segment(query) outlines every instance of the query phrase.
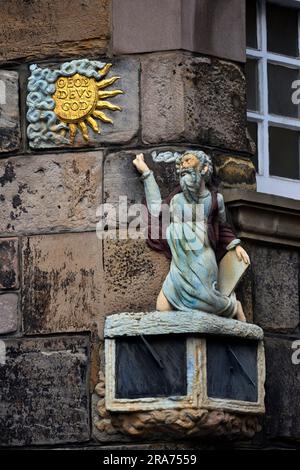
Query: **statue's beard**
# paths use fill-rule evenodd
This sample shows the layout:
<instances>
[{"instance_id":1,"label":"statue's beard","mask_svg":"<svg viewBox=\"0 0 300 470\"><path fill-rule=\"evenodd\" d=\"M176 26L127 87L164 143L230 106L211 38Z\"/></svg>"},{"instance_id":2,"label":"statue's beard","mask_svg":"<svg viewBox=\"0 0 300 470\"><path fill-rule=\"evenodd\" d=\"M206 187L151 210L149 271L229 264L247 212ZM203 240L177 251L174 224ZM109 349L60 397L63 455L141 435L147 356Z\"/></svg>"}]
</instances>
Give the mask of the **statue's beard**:
<instances>
[{"instance_id":1,"label":"statue's beard","mask_svg":"<svg viewBox=\"0 0 300 470\"><path fill-rule=\"evenodd\" d=\"M188 168L180 171L180 185L186 199L190 202L196 202L198 201L201 185L202 177L201 173L193 168Z\"/></svg>"}]
</instances>

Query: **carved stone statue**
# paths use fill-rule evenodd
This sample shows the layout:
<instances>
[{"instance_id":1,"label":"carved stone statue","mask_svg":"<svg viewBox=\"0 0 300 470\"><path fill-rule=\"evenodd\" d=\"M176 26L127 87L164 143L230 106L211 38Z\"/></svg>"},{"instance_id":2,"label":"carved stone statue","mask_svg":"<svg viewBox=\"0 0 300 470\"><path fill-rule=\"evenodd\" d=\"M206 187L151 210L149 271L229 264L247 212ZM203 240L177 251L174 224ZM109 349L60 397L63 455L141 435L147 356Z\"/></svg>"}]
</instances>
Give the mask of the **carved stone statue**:
<instances>
[{"instance_id":1,"label":"carved stone statue","mask_svg":"<svg viewBox=\"0 0 300 470\"><path fill-rule=\"evenodd\" d=\"M164 251L171 259L170 269L158 296L156 308L160 311L183 310L198 310L244 321L246 320L241 304L236 298L234 292L228 296L222 294L218 289L218 262L228 250L234 250L238 260L250 264L249 256L241 246L241 241L237 239L227 222L223 197L219 192L210 185L213 168L211 158L202 151L190 150L176 156L176 164L180 179L180 187L169 196L166 201L162 201L160 191L153 174L145 162L143 154L137 154L132 163L142 175L146 197L147 206L152 218L161 218L161 211L164 202L169 204L170 222L166 229L164 238L162 231L158 240L149 238L147 243L157 250Z\"/></svg>"}]
</instances>

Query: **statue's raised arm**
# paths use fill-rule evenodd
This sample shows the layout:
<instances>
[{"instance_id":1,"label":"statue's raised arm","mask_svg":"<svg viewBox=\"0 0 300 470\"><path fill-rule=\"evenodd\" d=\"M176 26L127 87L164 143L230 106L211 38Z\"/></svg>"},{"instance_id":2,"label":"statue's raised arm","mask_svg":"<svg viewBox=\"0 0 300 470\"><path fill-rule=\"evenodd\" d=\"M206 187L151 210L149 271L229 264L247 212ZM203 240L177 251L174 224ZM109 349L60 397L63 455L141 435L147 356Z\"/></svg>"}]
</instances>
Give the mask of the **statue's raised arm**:
<instances>
[{"instance_id":1,"label":"statue's raised arm","mask_svg":"<svg viewBox=\"0 0 300 470\"><path fill-rule=\"evenodd\" d=\"M152 171L148 167L144 160L144 155L141 153L137 155L133 161L134 165L142 176L141 177L144 183L144 187L145 191L147 206L149 211L151 215L155 216L159 216L161 209L161 197L160 190L157 184Z\"/></svg>"}]
</instances>

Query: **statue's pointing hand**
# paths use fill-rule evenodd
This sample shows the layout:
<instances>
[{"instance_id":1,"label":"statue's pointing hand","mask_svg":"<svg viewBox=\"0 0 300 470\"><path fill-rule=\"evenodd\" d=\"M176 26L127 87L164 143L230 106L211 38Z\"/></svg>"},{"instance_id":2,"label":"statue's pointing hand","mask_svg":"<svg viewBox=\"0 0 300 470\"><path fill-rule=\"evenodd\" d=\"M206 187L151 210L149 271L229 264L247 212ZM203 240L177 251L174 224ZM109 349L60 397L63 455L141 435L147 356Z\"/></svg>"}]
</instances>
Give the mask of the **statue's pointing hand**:
<instances>
[{"instance_id":1,"label":"statue's pointing hand","mask_svg":"<svg viewBox=\"0 0 300 470\"><path fill-rule=\"evenodd\" d=\"M133 164L140 173L143 174L144 172L149 171L149 167L147 165L144 160L144 154L142 153L139 154L138 153L133 161Z\"/></svg>"}]
</instances>

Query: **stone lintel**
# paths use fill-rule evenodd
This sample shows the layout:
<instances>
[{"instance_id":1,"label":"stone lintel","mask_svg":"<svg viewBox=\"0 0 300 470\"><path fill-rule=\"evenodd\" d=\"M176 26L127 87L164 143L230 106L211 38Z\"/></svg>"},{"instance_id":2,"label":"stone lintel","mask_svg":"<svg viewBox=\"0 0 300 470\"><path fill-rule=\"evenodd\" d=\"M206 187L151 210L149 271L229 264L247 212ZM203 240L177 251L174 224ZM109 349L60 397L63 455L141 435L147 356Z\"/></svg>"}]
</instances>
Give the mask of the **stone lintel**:
<instances>
[{"instance_id":1,"label":"stone lintel","mask_svg":"<svg viewBox=\"0 0 300 470\"><path fill-rule=\"evenodd\" d=\"M239 337L254 340L263 340L263 331L260 327L256 325L214 315L198 311L181 311L163 312L155 311L148 313L143 312L135 313L124 312L106 317L104 336L107 338L112 338L120 336L154 335L163 334L182 334L186 333L195 334L208 334Z\"/></svg>"},{"instance_id":2,"label":"stone lintel","mask_svg":"<svg viewBox=\"0 0 300 470\"><path fill-rule=\"evenodd\" d=\"M232 189L223 191L224 198L230 211L235 228L238 236L242 238L290 246L300 247L300 201L283 197L245 190Z\"/></svg>"}]
</instances>

